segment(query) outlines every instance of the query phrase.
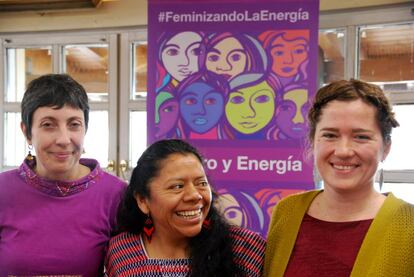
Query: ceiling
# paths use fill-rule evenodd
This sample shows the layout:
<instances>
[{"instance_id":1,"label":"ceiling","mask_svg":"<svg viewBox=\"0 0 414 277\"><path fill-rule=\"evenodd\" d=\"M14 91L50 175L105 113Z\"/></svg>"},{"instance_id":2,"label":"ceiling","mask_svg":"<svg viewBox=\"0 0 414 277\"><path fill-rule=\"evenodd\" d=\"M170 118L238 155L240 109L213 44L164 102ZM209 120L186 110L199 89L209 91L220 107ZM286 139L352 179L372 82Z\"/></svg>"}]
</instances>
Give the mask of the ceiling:
<instances>
[{"instance_id":1,"label":"ceiling","mask_svg":"<svg viewBox=\"0 0 414 277\"><path fill-rule=\"evenodd\" d=\"M0 12L26 11L44 11L68 9L91 8L97 7L106 0L43 0L0 0Z\"/></svg>"}]
</instances>

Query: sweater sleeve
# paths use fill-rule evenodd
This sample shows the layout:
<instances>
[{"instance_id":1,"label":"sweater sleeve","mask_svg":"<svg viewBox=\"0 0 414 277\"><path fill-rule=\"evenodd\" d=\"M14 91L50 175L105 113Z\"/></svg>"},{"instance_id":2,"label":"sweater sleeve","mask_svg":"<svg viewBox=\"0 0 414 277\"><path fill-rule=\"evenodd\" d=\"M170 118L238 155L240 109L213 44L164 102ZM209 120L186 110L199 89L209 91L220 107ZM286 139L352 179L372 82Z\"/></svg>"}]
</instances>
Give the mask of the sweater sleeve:
<instances>
[{"instance_id":1,"label":"sweater sleeve","mask_svg":"<svg viewBox=\"0 0 414 277\"><path fill-rule=\"evenodd\" d=\"M249 230L237 227L232 227L230 235L233 241L233 246L234 260L237 265L241 270L246 277L257 277L261 276L263 268L265 245L265 240L260 235Z\"/></svg>"}]
</instances>

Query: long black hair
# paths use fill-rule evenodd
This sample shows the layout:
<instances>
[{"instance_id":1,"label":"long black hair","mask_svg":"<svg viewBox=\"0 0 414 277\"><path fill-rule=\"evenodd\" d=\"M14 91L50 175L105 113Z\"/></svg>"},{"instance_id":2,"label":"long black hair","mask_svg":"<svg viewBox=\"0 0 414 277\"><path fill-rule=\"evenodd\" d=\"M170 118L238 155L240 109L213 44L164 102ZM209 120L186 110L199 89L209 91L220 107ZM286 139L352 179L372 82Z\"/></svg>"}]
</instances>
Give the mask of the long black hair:
<instances>
[{"instance_id":1,"label":"long black hair","mask_svg":"<svg viewBox=\"0 0 414 277\"><path fill-rule=\"evenodd\" d=\"M133 170L129 185L126 191L118 212L118 227L120 232L128 232L136 234L141 233L147 216L139 209L134 196L137 195L148 198L150 197L150 183L153 178L156 177L161 169L161 162L173 154L194 155L204 165L203 158L197 149L185 141L174 139L168 140L160 140L149 146L139 159L136 166ZM239 270L233 259L232 246L232 242L229 230L230 226L218 211L215 205L216 194L213 191L213 201L207 217L211 221L208 228L203 227L201 232L196 236L190 239L189 243L191 264L191 276L203 277L220 276L239 276Z\"/></svg>"}]
</instances>

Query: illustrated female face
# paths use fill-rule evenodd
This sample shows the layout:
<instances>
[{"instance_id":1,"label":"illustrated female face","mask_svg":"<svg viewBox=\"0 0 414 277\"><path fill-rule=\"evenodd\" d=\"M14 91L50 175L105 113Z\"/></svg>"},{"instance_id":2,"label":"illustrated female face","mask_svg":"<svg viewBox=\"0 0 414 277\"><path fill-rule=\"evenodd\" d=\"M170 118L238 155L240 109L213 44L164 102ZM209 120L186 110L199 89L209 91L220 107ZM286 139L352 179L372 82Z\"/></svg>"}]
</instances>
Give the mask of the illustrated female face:
<instances>
[{"instance_id":1,"label":"illustrated female face","mask_svg":"<svg viewBox=\"0 0 414 277\"><path fill-rule=\"evenodd\" d=\"M364 102L359 99L351 101L341 101L335 100L330 102L322 109L322 113L319 121L316 126L316 130L314 138L314 155L317 168L324 182L325 190L331 190L339 192L368 190L372 189L374 182L374 175L381 160L385 159L390 149L390 144L385 145L376 118L377 111L375 107Z\"/></svg>"},{"instance_id":2,"label":"illustrated female face","mask_svg":"<svg viewBox=\"0 0 414 277\"><path fill-rule=\"evenodd\" d=\"M179 109L177 100L173 99L175 98L170 98L161 103L158 110L158 115L159 119L157 123L156 121L155 136L157 138L161 138L174 128L178 118Z\"/></svg>"},{"instance_id":3,"label":"illustrated female face","mask_svg":"<svg viewBox=\"0 0 414 277\"><path fill-rule=\"evenodd\" d=\"M202 39L200 35L194 32L181 32L172 37L165 45L163 49L162 48L161 58L164 66L168 72L175 80L180 81L199 70L198 65L198 59L201 53L200 47L201 39Z\"/></svg>"},{"instance_id":4,"label":"illustrated female face","mask_svg":"<svg viewBox=\"0 0 414 277\"><path fill-rule=\"evenodd\" d=\"M309 109L308 98L308 90L301 88L300 89L296 89L286 92L283 96L283 100L277 108L276 117L276 122L281 132L289 138L295 139L304 137L307 132L307 128L305 122L306 115Z\"/></svg>"},{"instance_id":5,"label":"illustrated female face","mask_svg":"<svg viewBox=\"0 0 414 277\"><path fill-rule=\"evenodd\" d=\"M246 134L252 134L264 128L271 120L273 116L275 107L274 98L274 93L271 87L264 81L253 86L240 89L231 92L227 103L225 109L226 116L231 126L241 133Z\"/></svg>"},{"instance_id":6,"label":"illustrated female face","mask_svg":"<svg viewBox=\"0 0 414 277\"><path fill-rule=\"evenodd\" d=\"M215 45L207 54L206 62L206 66L208 70L221 75L225 77L229 80L240 74L244 72L247 64L247 57L245 51L243 47L238 40L232 37L224 39Z\"/></svg>"},{"instance_id":7,"label":"illustrated female face","mask_svg":"<svg viewBox=\"0 0 414 277\"><path fill-rule=\"evenodd\" d=\"M142 212L151 215L155 229L153 240L157 237L169 240L186 240L199 234L202 227L202 223L207 216L210 209L212 199L212 195L210 187L202 165L195 155L191 154L180 154L176 153L170 155L161 162L159 173L149 182L150 198L136 197L137 203Z\"/></svg>"},{"instance_id":8,"label":"illustrated female face","mask_svg":"<svg viewBox=\"0 0 414 277\"><path fill-rule=\"evenodd\" d=\"M278 76L285 77L291 77L297 75L300 66L308 57L307 46L308 44L306 40L300 38L295 40L289 41L285 40L281 35L273 41L271 51L271 55L273 59L272 69Z\"/></svg>"},{"instance_id":9,"label":"illustrated female face","mask_svg":"<svg viewBox=\"0 0 414 277\"><path fill-rule=\"evenodd\" d=\"M222 193L224 194L220 194L219 201L219 208L222 213L227 220L231 223L237 226L243 226L243 225L246 221L246 216L245 216L242 208L235 197L231 194L229 193Z\"/></svg>"},{"instance_id":10,"label":"illustrated female face","mask_svg":"<svg viewBox=\"0 0 414 277\"><path fill-rule=\"evenodd\" d=\"M53 180L73 180L78 178L80 164L79 161L83 147L84 138L86 130L85 125L84 114L82 110L65 105L59 109L52 107L40 107L35 110L32 120L31 139L27 140L29 144L32 144L36 152L36 171L39 176ZM24 133L26 127L22 124L22 129Z\"/></svg>"},{"instance_id":11,"label":"illustrated female face","mask_svg":"<svg viewBox=\"0 0 414 277\"><path fill-rule=\"evenodd\" d=\"M223 113L224 105L224 99L222 93L208 84L201 82L194 82L182 91L180 102L180 108L181 116L189 127L194 131L198 133L205 133L215 126L219 121Z\"/></svg>"}]
</instances>

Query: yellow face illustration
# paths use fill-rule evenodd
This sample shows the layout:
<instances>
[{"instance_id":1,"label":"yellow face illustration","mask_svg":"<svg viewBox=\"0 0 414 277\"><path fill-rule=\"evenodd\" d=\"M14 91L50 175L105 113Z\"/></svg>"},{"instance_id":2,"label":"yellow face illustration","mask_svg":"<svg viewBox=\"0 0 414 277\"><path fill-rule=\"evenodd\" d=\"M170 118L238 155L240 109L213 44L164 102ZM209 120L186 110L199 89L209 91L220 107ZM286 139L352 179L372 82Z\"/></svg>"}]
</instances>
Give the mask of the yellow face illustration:
<instances>
[{"instance_id":1,"label":"yellow face illustration","mask_svg":"<svg viewBox=\"0 0 414 277\"><path fill-rule=\"evenodd\" d=\"M241 133L246 134L252 134L264 128L271 120L273 116L275 108L275 95L273 89L268 85L266 81L259 83L259 84L233 91L230 92L228 101L225 108L226 117L231 126Z\"/></svg>"}]
</instances>

